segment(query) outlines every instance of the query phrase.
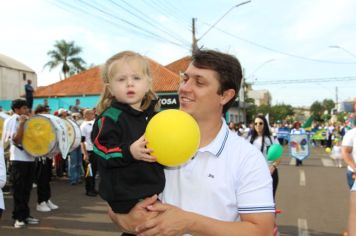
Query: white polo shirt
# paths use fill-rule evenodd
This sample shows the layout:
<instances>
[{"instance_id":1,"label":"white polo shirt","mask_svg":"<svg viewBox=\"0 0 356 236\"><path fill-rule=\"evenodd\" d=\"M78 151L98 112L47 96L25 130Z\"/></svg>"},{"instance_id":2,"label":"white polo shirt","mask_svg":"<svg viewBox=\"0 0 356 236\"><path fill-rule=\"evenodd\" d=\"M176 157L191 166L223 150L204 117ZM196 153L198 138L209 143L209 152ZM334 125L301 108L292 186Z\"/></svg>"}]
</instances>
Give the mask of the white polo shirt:
<instances>
[{"instance_id":1,"label":"white polo shirt","mask_svg":"<svg viewBox=\"0 0 356 236\"><path fill-rule=\"evenodd\" d=\"M93 151L93 144L91 138L91 134L93 127L94 121L96 120L91 120L93 121L83 121L83 122L80 127L82 135L83 136L85 137L85 146L87 151Z\"/></svg>"},{"instance_id":2,"label":"white polo shirt","mask_svg":"<svg viewBox=\"0 0 356 236\"><path fill-rule=\"evenodd\" d=\"M165 188L162 194L162 201L174 205L187 211L193 212L216 219L226 221L239 221L239 214L270 212L275 211L272 193L272 180L265 159L259 150L254 147L244 139L231 132L223 120L223 124L216 138L208 145L199 149L194 158L186 164L179 167L165 169L166 183Z\"/></svg>"},{"instance_id":3,"label":"white polo shirt","mask_svg":"<svg viewBox=\"0 0 356 236\"><path fill-rule=\"evenodd\" d=\"M354 162L356 163L356 128L354 128L346 132L346 133L343 138L342 145L343 146L352 147L352 157ZM348 170L354 172L352 168L349 166L348 165Z\"/></svg>"}]
</instances>

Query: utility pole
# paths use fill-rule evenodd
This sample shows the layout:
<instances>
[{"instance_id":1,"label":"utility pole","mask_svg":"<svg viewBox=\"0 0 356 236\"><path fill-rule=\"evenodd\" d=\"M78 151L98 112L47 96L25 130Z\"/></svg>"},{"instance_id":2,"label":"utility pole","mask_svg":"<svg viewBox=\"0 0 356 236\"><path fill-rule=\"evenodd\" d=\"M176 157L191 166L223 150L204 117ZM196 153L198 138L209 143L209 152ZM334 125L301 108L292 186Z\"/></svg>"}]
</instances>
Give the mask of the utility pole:
<instances>
[{"instance_id":1,"label":"utility pole","mask_svg":"<svg viewBox=\"0 0 356 236\"><path fill-rule=\"evenodd\" d=\"M198 49L197 40L195 34L196 33L195 28L195 24L196 18L192 18L192 54L194 54Z\"/></svg>"},{"instance_id":2,"label":"utility pole","mask_svg":"<svg viewBox=\"0 0 356 236\"><path fill-rule=\"evenodd\" d=\"M338 108L338 88L336 85L335 90L335 100L336 102L335 107Z\"/></svg>"},{"instance_id":3,"label":"utility pole","mask_svg":"<svg viewBox=\"0 0 356 236\"><path fill-rule=\"evenodd\" d=\"M197 42L200 40L213 28L231 11L235 8L239 7L240 6L251 2L251 0L249 0L233 6L221 17L212 25L211 25L209 29L197 39L195 35L195 24L196 18L192 18L192 54L198 50L198 47Z\"/></svg>"}]
</instances>

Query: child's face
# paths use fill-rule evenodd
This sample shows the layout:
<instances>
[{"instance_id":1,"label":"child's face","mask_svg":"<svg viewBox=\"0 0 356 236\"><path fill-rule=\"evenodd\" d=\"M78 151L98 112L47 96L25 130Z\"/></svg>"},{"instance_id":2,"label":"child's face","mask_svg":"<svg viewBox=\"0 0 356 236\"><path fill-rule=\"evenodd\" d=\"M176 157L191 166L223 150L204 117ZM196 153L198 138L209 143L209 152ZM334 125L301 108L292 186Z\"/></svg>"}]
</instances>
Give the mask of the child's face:
<instances>
[{"instance_id":1,"label":"child's face","mask_svg":"<svg viewBox=\"0 0 356 236\"><path fill-rule=\"evenodd\" d=\"M109 83L109 87L111 92L117 101L128 104L136 110L140 110L141 103L145 95L149 90L150 84L148 76L143 75L140 63L133 60L129 61L120 60L114 63L112 67L111 79Z\"/></svg>"}]
</instances>

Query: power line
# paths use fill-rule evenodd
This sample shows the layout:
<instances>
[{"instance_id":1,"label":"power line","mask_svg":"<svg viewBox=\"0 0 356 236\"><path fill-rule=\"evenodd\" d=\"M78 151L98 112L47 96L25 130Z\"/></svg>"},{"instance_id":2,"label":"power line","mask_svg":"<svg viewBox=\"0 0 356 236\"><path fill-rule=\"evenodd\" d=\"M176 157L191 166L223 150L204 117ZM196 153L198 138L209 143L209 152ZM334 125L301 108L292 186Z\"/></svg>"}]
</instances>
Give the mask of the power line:
<instances>
[{"instance_id":1,"label":"power line","mask_svg":"<svg viewBox=\"0 0 356 236\"><path fill-rule=\"evenodd\" d=\"M256 81L252 84L257 85L268 85L287 84L292 84L311 83L316 83L329 82L348 81L354 81L356 80L356 76L345 76L343 77L339 77L319 78L305 78L301 79L283 80L274 80L260 81Z\"/></svg>"},{"instance_id":2,"label":"power line","mask_svg":"<svg viewBox=\"0 0 356 236\"><path fill-rule=\"evenodd\" d=\"M140 14L137 14L129 9L117 3L112 0L109 1L116 6L117 6L126 11L137 18L146 23L154 27L162 32L167 34L173 38L175 39L179 38L179 40L183 43L190 45L190 42L176 34L172 33L169 29L166 28L161 25L159 25L156 23L153 22L155 21L146 14L138 9L134 7L126 1L124 0L120 0L123 2L129 7L135 11L139 13Z\"/></svg>"},{"instance_id":3,"label":"power line","mask_svg":"<svg viewBox=\"0 0 356 236\"><path fill-rule=\"evenodd\" d=\"M76 9L81 13L86 13L93 16L95 18L99 16L101 19L107 22L116 26L116 27L119 26L120 28L124 27L130 32L134 32L145 36L154 39L165 42L168 42L177 46L186 49L187 49L191 48L187 46L173 41L156 34L145 29L126 20L109 13L97 7L96 7L89 3L87 3L81 0L79 0L79 1L95 10L99 13L101 14L101 15L90 13L92 12L86 11L82 8L74 5L63 2L60 4L64 5L72 11L72 8ZM112 21L112 17L113 18L117 19L126 24L131 26L133 26L129 28ZM110 20L106 18L109 16ZM55 2L54 5L58 6ZM63 8L59 6L59 7L63 9Z\"/></svg>"},{"instance_id":4,"label":"power line","mask_svg":"<svg viewBox=\"0 0 356 236\"><path fill-rule=\"evenodd\" d=\"M306 57L298 55L293 54L275 49L271 48L255 42L242 38L231 33L225 31L216 27L215 28L215 29L232 37L250 44L255 46L261 48L278 53L284 55L295 58L309 61L321 63L334 64L342 64L349 65L356 64L356 62L343 62L326 60L316 59ZM211 26L210 24L204 23L205 24Z\"/></svg>"},{"instance_id":5,"label":"power line","mask_svg":"<svg viewBox=\"0 0 356 236\"><path fill-rule=\"evenodd\" d=\"M141 2L145 3L148 6L156 11L157 11L164 16L168 18L171 18L180 23L186 26L187 25L191 26L190 25L190 21L189 24L187 21L183 20L180 18L176 17L173 13L171 14L166 14L170 11L166 12L168 11L165 9L159 4L155 2L147 0ZM189 27L184 27L190 31L192 29Z\"/></svg>"}]
</instances>

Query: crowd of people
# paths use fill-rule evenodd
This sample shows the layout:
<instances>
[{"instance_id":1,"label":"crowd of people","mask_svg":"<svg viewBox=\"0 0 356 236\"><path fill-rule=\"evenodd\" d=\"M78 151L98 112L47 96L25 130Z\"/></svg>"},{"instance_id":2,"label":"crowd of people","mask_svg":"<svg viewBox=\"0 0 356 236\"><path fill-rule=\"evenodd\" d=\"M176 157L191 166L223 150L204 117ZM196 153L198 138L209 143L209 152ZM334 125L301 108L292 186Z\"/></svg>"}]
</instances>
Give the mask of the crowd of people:
<instances>
[{"instance_id":1,"label":"crowd of people","mask_svg":"<svg viewBox=\"0 0 356 236\"><path fill-rule=\"evenodd\" d=\"M29 224L39 224L40 220L31 216L30 212L29 201L32 188L35 187L37 191L37 204L34 208L40 212L49 212L60 208L52 202L51 188L50 183L53 176L68 178L69 185L74 185L82 183L85 179L85 192L87 196L97 196L97 190L95 189L96 167L96 162L93 156L93 145L90 137L91 131L95 118L95 110L82 108L78 106L78 101L76 101L76 112L71 112L63 108L53 112L53 115L63 119L71 119L80 131L80 145L72 150L69 154L67 158L63 158L61 153L56 153L52 155L38 156L34 157L28 154L24 149L22 145L22 141L24 133L24 125L32 116L50 114L51 111L46 98L42 104L37 105L35 109L31 111L27 101L22 99L14 99L11 105L11 111L7 112L8 118L5 120L1 139L0 154L0 188L9 193L12 192L14 204L12 216L15 228L22 228ZM5 209L2 190L0 193L0 213ZM88 169L90 166L90 174L86 174Z\"/></svg>"},{"instance_id":2,"label":"crowd of people","mask_svg":"<svg viewBox=\"0 0 356 236\"><path fill-rule=\"evenodd\" d=\"M29 224L39 224L39 220L31 216L28 204L33 183L36 183L38 199L36 209L45 213L60 208L52 202L50 182L54 163L57 176L68 175L68 185L78 185L85 179L85 195L93 197L98 194L109 204L109 215L113 222L118 225L125 235L196 235L273 235L275 224L275 197L279 180L278 171L279 160L268 161L267 155L270 145L288 142L287 135L302 134L306 133L298 121L287 127L277 124L271 126L264 115L256 115L249 127L232 123L227 124L222 116L233 103L239 91L242 78L242 69L239 61L235 56L211 50L198 50L192 57L192 61L182 75L178 91L181 110L190 114L197 122L201 135L200 146L192 159L183 165L168 168L158 164L150 149L146 147L147 141L143 134L149 121L159 110L158 96L152 91L152 79L148 63L142 55L129 51L118 53L108 59L102 69L102 77L104 84L104 90L96 109L81 109L79 99L67 110L62 108L52 113L62 119L71 119L80 129L80 145L71 150L68 158L63 158L62 153L58 153L54 156L32 157L24 149L22 145L25 123L33 114L48 114L51 110L46 102L36 107L34 112L30 111L32 103L18 98L11 103L12 115L5 122L0 155L0 188L4 185L8 165L3 162L6 150L5 145L9 141L10 179L14 200L13 214L14 228L22 228ZM355 189L354 177L356 170L356 128L341 135L342 128L326 128L327 138L320 144L331 148L334 140L340 134L339 148L342 139L342 154L348 166L347 178L351 188ZM355 200L352 192L351 200L350 223L354 216ZM99 190L95 189L95 182L98 172L100 176ZM4 207L0 191L0 210ZM296 166L302 166L302 161L298 160ZM350 232L355 234L354 230L350 225Z\"/></svg>"}]
</instances>

